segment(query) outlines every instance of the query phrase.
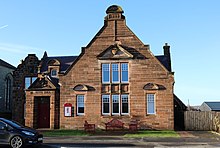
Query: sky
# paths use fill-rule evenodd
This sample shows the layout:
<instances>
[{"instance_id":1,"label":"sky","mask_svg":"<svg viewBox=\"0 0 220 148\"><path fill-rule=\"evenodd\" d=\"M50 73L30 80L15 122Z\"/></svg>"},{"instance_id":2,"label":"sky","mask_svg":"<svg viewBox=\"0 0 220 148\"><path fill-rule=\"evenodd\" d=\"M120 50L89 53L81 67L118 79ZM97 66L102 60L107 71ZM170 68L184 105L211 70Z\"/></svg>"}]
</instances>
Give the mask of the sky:
<instances>
[{"instance_id":1,"label":"sky","mask_svg":"<svg viewBox=\"0 0 220 148\"><path fill-rule=\"evenodd\" d=\"M0 0L0 58L16 67L28 54L36 54L40 60L46 50L49 56L66 56L79 55L82 47L86 46L104 24L105 11L110 6L114 4L121 6L124 11L127 26L133 31L144 44L150 44L150 49L154 55L163 55L163 44L168 43L171 47L172 69L175 73L175 78L174 93L187 105L200 105L205 101L220 101L220 73L220 62L219 58L220 54L220 0L185 0L183 1L171 0L94 0Z\"/></svg>"}]
</instances>

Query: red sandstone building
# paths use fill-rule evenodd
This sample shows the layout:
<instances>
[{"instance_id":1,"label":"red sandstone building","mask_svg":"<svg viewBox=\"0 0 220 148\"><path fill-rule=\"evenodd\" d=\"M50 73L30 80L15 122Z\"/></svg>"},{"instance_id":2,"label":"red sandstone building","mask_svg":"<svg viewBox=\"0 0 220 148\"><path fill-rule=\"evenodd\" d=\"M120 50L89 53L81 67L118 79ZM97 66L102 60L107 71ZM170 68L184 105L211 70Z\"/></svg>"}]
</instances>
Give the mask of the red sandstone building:
<instances>
[{"instance_id":1,"label":"red sandstone building","mask_svg":"<svg viewBox=\"0 0 220 148\"><path fill-rule=\"evenodd\" d=\"M106 11L107 15L104 19L104 25L98 32L86 47L83 47L80 56L70 56L48 57L46 52L41 60L36 59L33 55L29 55L24 62L32 57L37 65L39 66L32 66L32 72L27 75L23 74L22 77L24 82L20 82L26 90L20 94L23 99L23 104L17 106L19 99L14 101L14 119L21 122L25 122L25 125L36 128L49 128L82 129L85 121L96 124L96 128L104 128L106 123L112 119L116 118L124 122L126 127L133 120L138 121L138 129L152 128L161 129L174 129L174 74L171 70L170 47L166 43L164 47L164 55L154 56L150 50L149 45L144 45L141 41L126 25L126 21L121 7L112 4ZM21 87L14 87L17 89L21 89ZM21 68L16 72L21 71Z\"/></svg>"}]
</instances>

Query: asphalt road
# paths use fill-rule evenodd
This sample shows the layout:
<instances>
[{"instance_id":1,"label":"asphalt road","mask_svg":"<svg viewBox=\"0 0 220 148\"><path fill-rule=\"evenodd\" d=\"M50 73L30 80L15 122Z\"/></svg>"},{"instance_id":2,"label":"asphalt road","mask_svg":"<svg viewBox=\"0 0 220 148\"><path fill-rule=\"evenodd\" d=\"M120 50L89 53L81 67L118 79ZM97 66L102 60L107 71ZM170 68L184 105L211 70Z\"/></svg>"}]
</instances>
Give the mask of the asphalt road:
<instances>
[{"instance_id":1,"label":"asphalt road","mask_svg":"<svg viewBox=\"0 0 220 148\"><path fill-rule=\"evenodd\" d=\"M136 147L157 148L178 148L176 147L185 148L210 148L208 147L215 148L220 148L220 136L209 132L198 131L196 132L187 132L186 136L182 136L179 138L125 138L121 136L100 136L78 137L45 137L44 142L45 143L37 148L63 148L84 147Z\"/></svg>"},{"instance_id":2,"label":"asphalt road","mask_svg":"<svg viewBox=\"0 0 220 148\"><path fill-rule=\"evenodd\" d=\"M132 147L136 147L157 148L220 148L220 135L209 133L211 132L203 132L199 131L201 132L189 132L183 133L187 135L186 136L182 136L179 138L125 138L121 136L94 136L76 137L72 136L68 137L45 137L44 139L44 143L38 146L35 146L35 148L64 148L85 147L125 147L123 148ZM8 146L4 147L0 146L2 148L9 148Z\"/></svg>"}]
</instances>

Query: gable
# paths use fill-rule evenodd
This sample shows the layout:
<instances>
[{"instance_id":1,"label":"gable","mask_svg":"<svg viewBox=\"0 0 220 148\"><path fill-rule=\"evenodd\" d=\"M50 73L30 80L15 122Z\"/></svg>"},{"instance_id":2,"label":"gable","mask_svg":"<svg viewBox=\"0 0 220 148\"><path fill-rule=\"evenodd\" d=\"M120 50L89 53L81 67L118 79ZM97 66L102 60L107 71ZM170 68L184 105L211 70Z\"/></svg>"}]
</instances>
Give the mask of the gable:
<instances>
[{"instance_id":1,"label":"gable","mask_svg":"<svg viewBox=\"0 0 220 148\"><path fill-rule=\"evenodd\" d=\"M131 47L127 47L122 45L116 44L110 46L100 54L96 57L99 59L146 59L146 57L135 49Z\"/></svg>"},{"instance_id":2,"label":"gable","mask_svg":"<svg viewBox=\"0 0 220 148\"><path fill-rule=\"evenodd\" d=\"M87 85L80 84L76 85L73 89L75 91L93 91L96 89L94 87Z\"/></svg>"},{"instance_id":3,"label":"gable","mask_svg":"<svg viewBox=\"0 0 220 148\"><path fill-rule=\"evenodd\" d=\"M143 89L146 90L162 90L167 89L162 85L161 85L154 83L147 83L144 87Z\"/></svg>"},{"instance_id":4,"label":"gable","mask_svg":"<svg viewBox=\"0 0 220 148\"><path fill-rule=\"evenodd\" d=\"M37 78L37 80L35 80L35 81L28 89L28 90L39 89L37 90L42 89L55 89L59 88L58 81L59 80L55 78L51 78L48 76L46 76L42 78Z\"/></svg>"},{"instance_id":5,"label":"gable","mask_svg":"<svg viewBox=\"0 0 220 148\"><path fill-rule=\"evenodd\" d=\"M99 55L97 57L100 59L120 59L118 58L122 59L126 59L133 58L133 55L126 51L124 48L117 44L113 45L110 46Z\"/></svg>"},{"instance_id":6,"label":"gable","mask_svg":"<svg viewBox=\"0 0 220 148\"><path fill-rule=\"evenodd\" d=\"M155 57L150 50L149 46L143 44L142 42L132 31L126 24L125 18L123 14L122 15L122 11L116 12L107 11L107 16L106 16L104 21L104 25L93 38L86 47L83 47L81 53L78 57L67 70L65 73L66 74L73 69L74 66L80 61L84 62L85 59L93 57L97 57L97 59L102 60L114 60L123 59L127 60L132 59L151 59L154 60L149 62L151 63L155 63L159 68L156 69L161 69L162 71L169 72L169 64L167 67L167 58L165 58ZM156 68L151 68L154 69Z\"/></svg>"}]
</instances>

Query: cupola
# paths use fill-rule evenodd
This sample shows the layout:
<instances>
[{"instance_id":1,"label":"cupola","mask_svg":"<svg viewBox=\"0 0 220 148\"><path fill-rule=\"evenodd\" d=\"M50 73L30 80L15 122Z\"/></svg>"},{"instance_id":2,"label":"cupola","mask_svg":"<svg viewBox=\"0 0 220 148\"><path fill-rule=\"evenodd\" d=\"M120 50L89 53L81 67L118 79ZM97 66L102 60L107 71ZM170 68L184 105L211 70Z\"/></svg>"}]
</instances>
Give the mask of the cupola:
<instances>
[{"instance_id":1,"label":"cupola","mask_svg":"<svg viewBox=\"0 0 220 148\"><path fill-rule=\"evenodd\" d=\"M125 17L121 14L125 12L123 10L120 6L116 5L111 5L113 6L108 7L106 11L107 15L105 18L105 20L113 20L124 19Z\"/></svg>"}]
</instances>

